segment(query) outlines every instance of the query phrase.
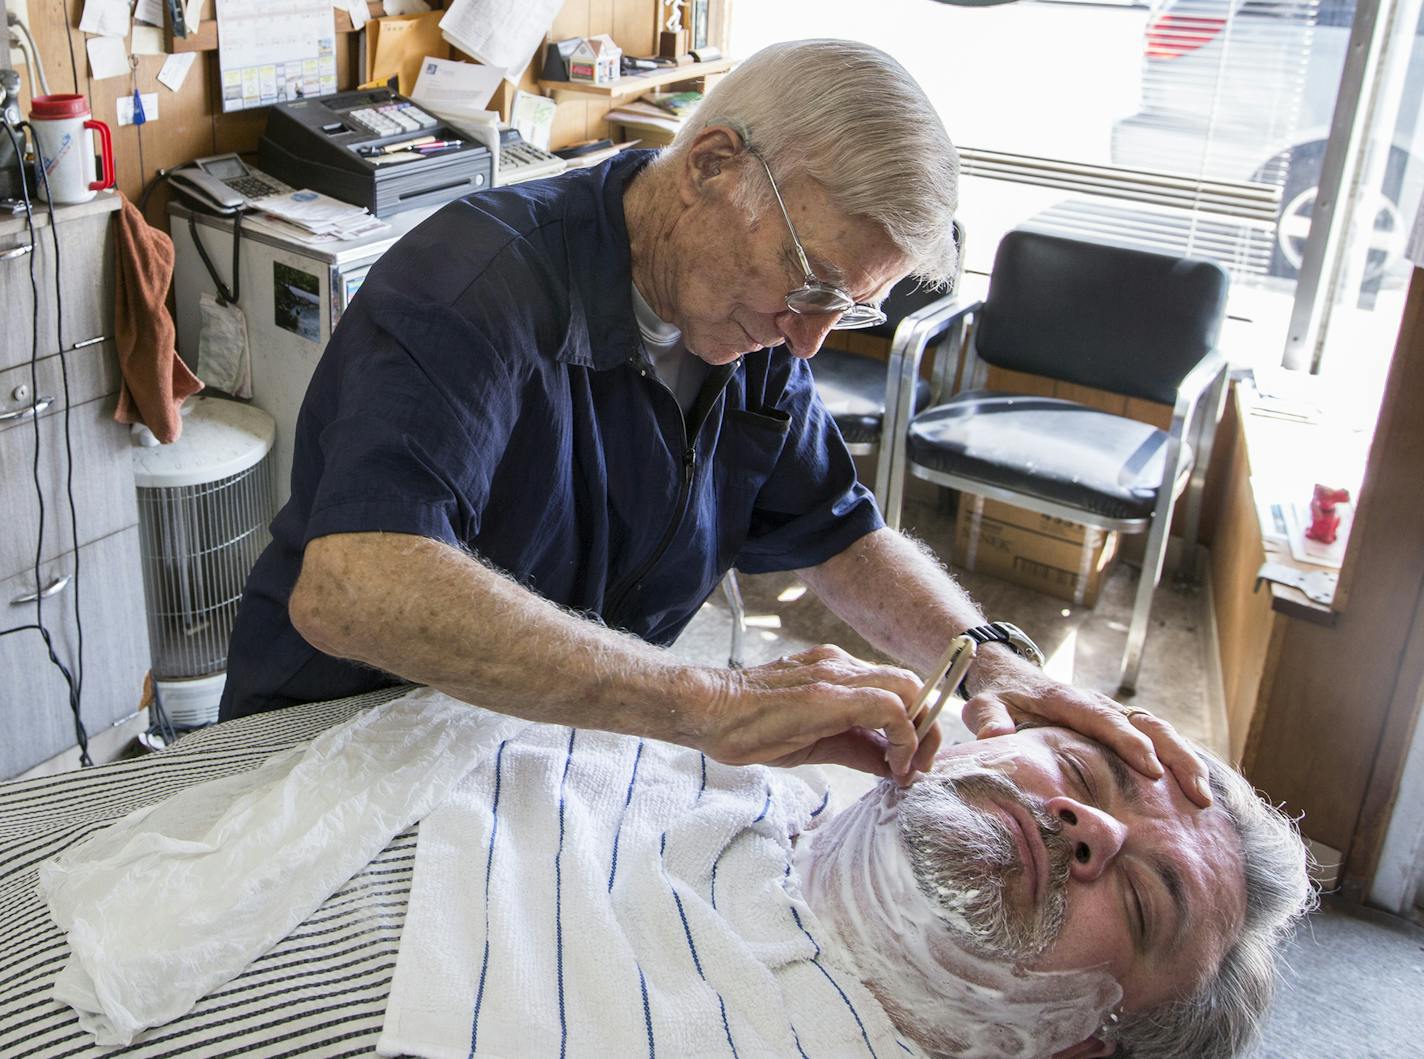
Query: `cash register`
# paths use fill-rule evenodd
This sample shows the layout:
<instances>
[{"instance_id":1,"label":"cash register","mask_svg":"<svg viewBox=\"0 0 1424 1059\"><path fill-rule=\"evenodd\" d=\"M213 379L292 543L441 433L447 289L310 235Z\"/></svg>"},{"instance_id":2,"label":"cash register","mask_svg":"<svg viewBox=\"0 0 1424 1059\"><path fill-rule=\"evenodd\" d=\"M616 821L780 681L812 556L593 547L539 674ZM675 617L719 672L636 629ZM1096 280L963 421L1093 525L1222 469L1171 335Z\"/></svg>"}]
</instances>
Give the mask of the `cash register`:
<instances>
[{"instance_id":1,"label":"cash register","mask_svg":"<svg viewBox=\"0 0 1424 1059\"><path fill-rule=\"evenodd\" d=\"M270 108L267 125L259 146L260 169L295 187L308 188L365 208L380 218L408 209L438 204L494 185L494 159L489 149L388 88L345 92L278 103Z\"/></svg>"}]
</instances>

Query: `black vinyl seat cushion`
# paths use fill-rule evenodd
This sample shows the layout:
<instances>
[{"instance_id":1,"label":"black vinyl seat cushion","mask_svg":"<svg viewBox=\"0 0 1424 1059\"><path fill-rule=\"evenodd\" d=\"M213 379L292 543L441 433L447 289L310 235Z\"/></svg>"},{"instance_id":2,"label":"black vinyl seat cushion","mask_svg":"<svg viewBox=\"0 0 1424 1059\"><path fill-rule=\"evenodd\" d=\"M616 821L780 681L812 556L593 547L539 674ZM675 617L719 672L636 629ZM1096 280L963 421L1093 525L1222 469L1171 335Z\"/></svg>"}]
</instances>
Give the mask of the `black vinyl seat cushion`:
<instances>
[{"instance_id":1,"label":"black vinyl seat cushion","mask_svg":"<svg viewBox=\"0 0 1424 1059\"><path fill-rule=\"evenodd\" d=\"M1149 518L1153 510L1164 471L1169 434L1146 424L1058 398L970 391L926 412L911 423L907 447L909 459L915 464L1114 519Z\"/></svg>"},{"instance_id":2,"label":"black vinyl seat cushion","mask_svg":"<svg viewBox=\"0 0 1424 1059\"><path fill-rule=\"evenodd\" d=\"M886 363L873 358L832 348L824 348L809 361L819 396L836 423L845 441L850 444L875 444L881 439L885 412ZM917 380L915 396L915 412L920 411L929 403L930 384L922 378Z\"/></svg>"}]
</instances>

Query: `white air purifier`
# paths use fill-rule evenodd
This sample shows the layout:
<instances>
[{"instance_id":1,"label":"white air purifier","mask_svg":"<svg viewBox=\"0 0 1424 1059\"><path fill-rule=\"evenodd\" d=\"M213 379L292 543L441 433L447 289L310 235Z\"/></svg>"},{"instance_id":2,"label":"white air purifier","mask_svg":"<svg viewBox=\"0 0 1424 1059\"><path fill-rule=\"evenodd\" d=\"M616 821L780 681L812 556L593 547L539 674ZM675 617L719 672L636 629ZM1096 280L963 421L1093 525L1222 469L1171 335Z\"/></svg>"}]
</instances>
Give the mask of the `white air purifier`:
<instances>
[{"instance_id":1,"label":"white air purifier","mask_svg":"<svg viewBox=\"0 0 1424 1059\"><path fill-rule=\"evenodd\" d=\"M238 605L249 573L270 538L269 526L276 509L271 457L275 433L274 419L256 407L230 400L200 396L184 404L182 437L171 445L140 445L137 431L132 456L138 495L140 537L153 674L167 719L176 726L196 727L215 722L225 681L226 655Z\"/></svg>"}]
</instances>

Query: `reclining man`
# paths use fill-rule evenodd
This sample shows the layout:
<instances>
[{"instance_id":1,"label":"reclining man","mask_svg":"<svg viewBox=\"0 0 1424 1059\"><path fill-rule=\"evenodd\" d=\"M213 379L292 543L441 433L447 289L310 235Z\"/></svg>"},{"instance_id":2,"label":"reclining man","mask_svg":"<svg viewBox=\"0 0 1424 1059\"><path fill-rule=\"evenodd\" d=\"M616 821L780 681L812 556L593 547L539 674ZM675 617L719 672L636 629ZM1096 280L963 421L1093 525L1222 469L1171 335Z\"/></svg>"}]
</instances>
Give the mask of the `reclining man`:
<instances>
[{"instance_id":1,"label":"reclining man","mask_svg":"<svg viewBox=\"0 0 1424 1059\"><path fill-rule=\"evenodd\" d=\"M832 818L818 775L718 765L692 750L605 733L531 724L503 742L495 761L468 776L450 803L425 819L381 1052L435 1055L466 1047L476 1054L827 1055L923 1053L980 1059L1125 1055L1143 1059L1228 1059L1251 1045L1272 992L1277 949L1312 901L1305 850L1296 828L1221 760L1205 755L1215 800L1209 809L1193 804L1170 776L1150 781L1098 743L1062 727L1038 727L941 751L932 772L907 789L886 780ZM426 849L463 849L464 854L439 866Z\"/></svg>"}]
</instances>

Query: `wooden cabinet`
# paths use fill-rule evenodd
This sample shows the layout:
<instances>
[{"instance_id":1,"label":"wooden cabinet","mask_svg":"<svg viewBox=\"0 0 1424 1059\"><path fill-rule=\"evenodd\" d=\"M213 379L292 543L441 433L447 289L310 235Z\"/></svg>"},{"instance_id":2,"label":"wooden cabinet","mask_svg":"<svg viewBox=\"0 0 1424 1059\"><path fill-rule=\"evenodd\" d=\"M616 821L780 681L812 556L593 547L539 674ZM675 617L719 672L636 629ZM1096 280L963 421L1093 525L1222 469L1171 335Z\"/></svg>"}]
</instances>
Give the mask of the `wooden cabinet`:
<instances>
[{"instance_id":1,"label":"wooden cabinet","mask_svg":"<svg viewBox=\"0 0 1424 1059\"><path fill-rule=\"evenodd\" d=\"M57 655L75 672L79 656L79 614L83 631L82 721L91 738L137 711L149 658L138 543L136 499L128 448L128 429L112 420L119 382L113 338L114 237L112 221L118 198L104 194L90 203L35 213L35 248L24 218L0 220L0 298L6 321L0 332L0 417L0 480L0 629L34 624L37 612L33 602L15 602L46 588L56 590L43 601L41 614ZM76 729L67 685L37 631L27 630L0 638L0 779L17 775L76 746ZM73 454L72 475L77 540L69 516L67 447ZM56 299L52 218L59 238L60 292ZM43 539L39 537L41 501L44 514ZM38 298L30 281L33 261Z\"/></svg>"}]
</instances>

